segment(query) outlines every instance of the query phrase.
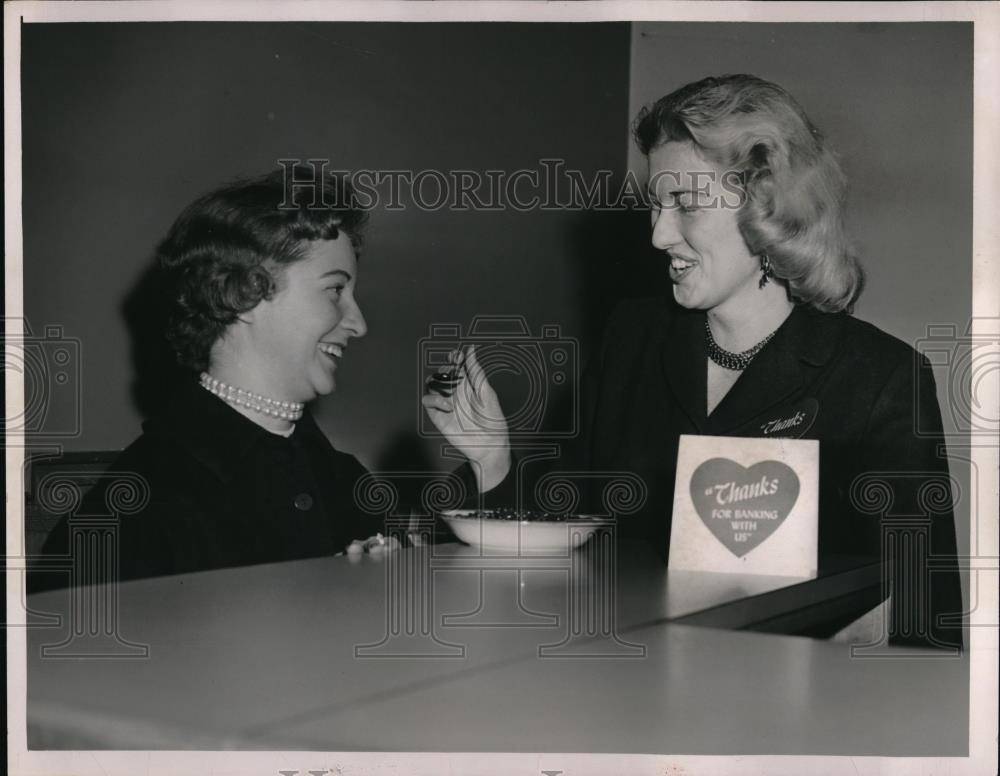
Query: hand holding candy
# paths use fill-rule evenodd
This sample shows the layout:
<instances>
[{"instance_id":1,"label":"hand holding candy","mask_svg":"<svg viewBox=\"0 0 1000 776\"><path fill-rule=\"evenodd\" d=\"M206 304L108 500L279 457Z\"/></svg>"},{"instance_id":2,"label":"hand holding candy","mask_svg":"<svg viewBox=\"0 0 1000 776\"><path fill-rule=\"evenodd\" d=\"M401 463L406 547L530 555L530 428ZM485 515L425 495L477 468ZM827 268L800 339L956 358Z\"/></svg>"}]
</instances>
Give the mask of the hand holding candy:
<instances>
[{"instance_id":1,"label":"hand holding candy","mask_svg":"<svg viewBox=\"0 0 1000 776\"><path fill-rule=\"evenodd\" d=\"M384 537L380 532L375 535L363 541L359 540L353 540L348 546L345 551L350 556L359 556L365 552L374 556L381 555L386 552L397 551L401 546L399 540L394 537Z\"/></svg>"},{"instance_id":2,"label":"hand holding candy","mask_svg":"<svg viewBox=\"0 0 1000 776\"><path fill-rule=\"evenodd\" d=\"M437 372L427 380L429 392L422 397L422 403L434 425L449 442L460 450L474 464L473 468L481 493L491 489L505 477L510 468L510 454L508 426L497 396L476 356L475 346L471 345L460 351L453 351L449 360L456 365L451 369Z\"/></svg>"}]
</instances>

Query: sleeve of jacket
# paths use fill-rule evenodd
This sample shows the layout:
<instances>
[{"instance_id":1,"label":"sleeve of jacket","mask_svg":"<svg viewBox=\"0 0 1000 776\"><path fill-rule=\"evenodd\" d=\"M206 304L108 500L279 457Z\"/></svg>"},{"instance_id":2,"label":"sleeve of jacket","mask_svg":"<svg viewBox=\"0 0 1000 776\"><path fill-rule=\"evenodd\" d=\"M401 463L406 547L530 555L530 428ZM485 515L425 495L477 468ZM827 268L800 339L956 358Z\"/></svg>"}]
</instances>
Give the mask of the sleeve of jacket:
<instances>
[{"instance_id":1,"label":"sleeve of jacket","mask_svg":"<svg viewBox=\"0 0 1000 776\"><path fill-rule=\"evenodd\" d=\"M878 541L887 564L892 598L889 632L891 643L945 647L962 645L961 616L963 611L957 553L952 487L932 369L926 359L911 349L908 358L901 359L872 407L862 458L861 476L881 491L883 504L870 527L878 523L877 536L872 535L869 541Z\"/></svg>"}]
</instances>

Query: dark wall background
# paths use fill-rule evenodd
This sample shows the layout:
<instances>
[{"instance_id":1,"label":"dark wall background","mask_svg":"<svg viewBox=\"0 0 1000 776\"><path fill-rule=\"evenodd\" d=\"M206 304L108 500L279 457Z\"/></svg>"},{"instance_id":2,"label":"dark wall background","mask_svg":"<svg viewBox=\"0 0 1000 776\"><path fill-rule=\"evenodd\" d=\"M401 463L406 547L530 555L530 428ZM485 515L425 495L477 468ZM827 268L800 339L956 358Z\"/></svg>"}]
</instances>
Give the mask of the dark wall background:
<instances>
[{"instance_id":1,"label":"dark wall background","mask_svg":"<svg viewBox=\"0 0 1000 776\"><path fill-rule=\"evenodd\" d=\"M81 342L82 434L62 441L70 451L121 448L139 434L141 414L132 391L134 356L123 309L171 222L191 199L225 180L274 169L280 157L323 158L342 169L537 169L542 158L558 158L589 176L599 169L624 171L628 114L629 29L627 24L170 24L26 24L23 31L24 279L26 318L36 333L53 324ZM417 344L434 322L468 323L475 314L523 314L534 329L551 322L586 346L618 296L640 287L622 240L646 240L641 231L625 229L619 216L580 212L425 212L410 207L401 211L374 210L359 276L359 296L370 327L368 336L353 345L338 374L338 391L315 405L318 419L337 447L353 452L369 467L410 466L435 448L416 437L422 377Z\"/></svg>"}]
</instances>

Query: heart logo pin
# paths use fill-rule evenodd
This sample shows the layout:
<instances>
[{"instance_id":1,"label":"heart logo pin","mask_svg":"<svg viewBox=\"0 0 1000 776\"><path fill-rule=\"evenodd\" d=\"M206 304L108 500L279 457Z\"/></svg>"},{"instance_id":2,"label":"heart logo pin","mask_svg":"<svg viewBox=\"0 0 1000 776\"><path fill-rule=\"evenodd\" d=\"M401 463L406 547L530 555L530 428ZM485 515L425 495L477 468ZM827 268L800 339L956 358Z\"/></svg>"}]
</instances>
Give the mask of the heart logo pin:
<instances>
[{"instance_id":1,"label":"heart logo pin","mask_svg":"<svg viewBox=\"0 0 1000 776\"><path fill-rule=\"evenodd\" d=\"M692 500L701 519L717 539L737 557L742 557L758 546L774 533L789 515L799 495L800 483L795 471L780 461L768 460L746 467L726 458L715 458L704 461L691 476L690 489Z\"/></svg>"}]
</instances>

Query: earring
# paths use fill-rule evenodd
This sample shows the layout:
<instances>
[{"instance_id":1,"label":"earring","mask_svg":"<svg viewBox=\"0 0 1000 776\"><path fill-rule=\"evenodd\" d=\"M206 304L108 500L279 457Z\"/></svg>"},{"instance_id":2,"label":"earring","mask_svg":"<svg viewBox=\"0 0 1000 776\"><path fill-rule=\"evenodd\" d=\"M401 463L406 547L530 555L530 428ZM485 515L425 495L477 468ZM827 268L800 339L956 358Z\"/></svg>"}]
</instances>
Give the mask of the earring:
<instances>
[{"instance_id":1,"label":"earring","mask_svg":"<svg viewBox=\"0 0 1000 776\"><path fill-rule=\"evenodd\" d=\"M763 289L767 284L773 275L770 259L767 253L762 253L760 257L761 277L758 285L759 289Z\"/></svg>"}]
</instances>

